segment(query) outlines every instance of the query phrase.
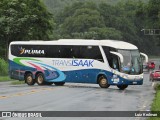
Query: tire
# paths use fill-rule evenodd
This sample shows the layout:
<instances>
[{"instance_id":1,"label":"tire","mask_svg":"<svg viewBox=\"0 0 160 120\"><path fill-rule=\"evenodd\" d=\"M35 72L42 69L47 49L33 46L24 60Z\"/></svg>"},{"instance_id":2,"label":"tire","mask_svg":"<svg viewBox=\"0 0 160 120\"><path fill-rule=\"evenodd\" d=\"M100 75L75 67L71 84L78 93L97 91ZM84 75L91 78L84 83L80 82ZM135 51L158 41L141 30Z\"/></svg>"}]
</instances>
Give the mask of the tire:
<instances>
[{"instance_id":1,"label":"tire","mask_svg":"<svg viewBox=\"0 0 160 120\"><path fill-rule=\"evenodd\" d=\"M153 80L153 78L151 76L149 80L152 82Z\"/></svg>"},{"instance_id":2,"label":"tire","mask_svg":"<svg viewBox=\"0 0 160 120\"><path fill-rule=\"evenodd\" d=\"M117 87L121 90L123 90L127 88L129 86L127 85L117 85Z\"/></svg>"},{"instance_id":3,"label":"tire","mask_svg":"<svg viewBox=\"0 0 160 120\"><path fill-rule=\"evenodd\" d=\"M64 82L55 82L53 83L57 86L62 86L66 83Z\"/></svg>"},{"instance_id":4,"label":"tire","mask_svg":"<svg viewBox=\"0 0 160 120\"><path fill-rule=\"evenodd\" d=\"M37 73L36 80L37 84L40 85L44 85L45 83L45 81L43 73L39 73L38 75Z\"/></svg>"},{"instance_id":5,"label":"tire","mask_svg":"<svg viewBox=\"0 0 160 120\"><path fill-rule=\"evenodd\" d=\"M151 82L154 82L154 80L152 76L150 79Z\"/></svg>"},{"instance_id":6,"label":"tire","mask_svg":"<svg viewBox=\"0 0 160 120\"><path fill-rule=\"evenodd\" d=\"M34 85L35 84L35 80L33 79L33 75L31 73L27 73L25 76L25 82L29 85Z\"/></svg>"},{"instance_id":7,"label":"tire","mask_svg":"<svg viewBox=\"0 0 160 120\"><path fill-rule=\"evenodd\" d=\"M107 77L106 79L104 76L100 76L98 79L98 83L101 88L108 88L110 85L108 83Z\"/></svg>"}]
</instances>

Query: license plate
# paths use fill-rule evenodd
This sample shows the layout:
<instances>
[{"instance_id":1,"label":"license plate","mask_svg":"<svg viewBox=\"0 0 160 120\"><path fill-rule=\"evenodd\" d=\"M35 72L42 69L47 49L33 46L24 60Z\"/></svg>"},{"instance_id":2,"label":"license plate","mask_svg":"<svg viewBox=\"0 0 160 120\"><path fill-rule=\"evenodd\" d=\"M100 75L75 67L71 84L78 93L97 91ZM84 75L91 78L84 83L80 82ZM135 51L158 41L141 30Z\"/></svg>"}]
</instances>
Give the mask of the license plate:
<instances>
[{"instance_id":1,"label":"license plate","mask_svg":"<svg viewBox=\"0 0 160 120\"><path fill-rule=\"evenodd\" d=\"M137 84L137 82L133 82L133 84Z\"/></svg>"}]
</instances>

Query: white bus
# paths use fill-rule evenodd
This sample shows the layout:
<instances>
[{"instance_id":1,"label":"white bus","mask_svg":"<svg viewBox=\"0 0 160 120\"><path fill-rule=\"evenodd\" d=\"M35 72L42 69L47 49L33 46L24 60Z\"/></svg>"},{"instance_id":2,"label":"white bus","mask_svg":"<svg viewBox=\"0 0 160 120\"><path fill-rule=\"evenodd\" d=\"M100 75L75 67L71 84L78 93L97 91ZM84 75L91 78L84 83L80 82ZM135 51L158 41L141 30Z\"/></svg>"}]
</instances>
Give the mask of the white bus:
<instances>
[{"instance_id":1,"label":"white bus","mask_svg":"<svg viewBox=\"0 0 160 120\"><path fill-rule=\"evenodd\" d=\"M65 82L84 83L93 83L98 84L102 88L107 88L111 85L116 85L120 89L124 89L128 87L128 85L143 85L143 63L141 58L141 54L136 46L126 42L114 40L89 40L61 39L63 40L51 41L19 41L11 42L9 48L9 74L12 79L24 80L29 85L34 85L36 82L38 85L42 85L46 84L50 85L54 83L56 85L64 85ZM142 54L143 56L146 54Z\"/></svg>"}]
</instances>

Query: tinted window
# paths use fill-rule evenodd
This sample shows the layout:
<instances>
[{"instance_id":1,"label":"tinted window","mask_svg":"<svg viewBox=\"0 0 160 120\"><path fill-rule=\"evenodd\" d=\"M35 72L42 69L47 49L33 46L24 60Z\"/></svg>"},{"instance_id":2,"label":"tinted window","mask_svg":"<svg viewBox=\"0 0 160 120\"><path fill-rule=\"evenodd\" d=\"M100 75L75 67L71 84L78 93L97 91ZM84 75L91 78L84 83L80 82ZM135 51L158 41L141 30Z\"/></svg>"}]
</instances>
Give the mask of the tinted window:
<instances>
[{"instance_id":1,"label":"tinted window","mask_svg":"<svg viewBox=\"0 0 160 120\"><path fill-rule=\"evenodd\" d=\"M18 57L38 57L55 58L74 58L95 59L100 61L104 61L103 60L100 50L98 46L81 46L63 45L37 45L39 46L33 45L11 45L11 54Z\"/></svg>"},{"instance_id":2,"label":"tinted window","mask_svg":"<svg viewBox=\"0 0 160 120\"><path fill-rule=\"evenodd\" d=\"M114 48L109 47L105 46L102 47L104 51L109 64L111 68L115 69L119 69L118 57L110 53L110 51L112 51L116 52L116 49ZM115 65L116 63L116 67Z\"/></svg>"},{"instance_id":3,"label":"tinted window","mask_svg":"<svg viewBox=\"0 0 160 120\"><path fill-rule=\"evenodd\" d=\"M100 50L98 46L81 46L79 52L80 50L79 58L93 59L100 60L98 61L103 61L103 60Z\"/></svg>"}]
</instances>

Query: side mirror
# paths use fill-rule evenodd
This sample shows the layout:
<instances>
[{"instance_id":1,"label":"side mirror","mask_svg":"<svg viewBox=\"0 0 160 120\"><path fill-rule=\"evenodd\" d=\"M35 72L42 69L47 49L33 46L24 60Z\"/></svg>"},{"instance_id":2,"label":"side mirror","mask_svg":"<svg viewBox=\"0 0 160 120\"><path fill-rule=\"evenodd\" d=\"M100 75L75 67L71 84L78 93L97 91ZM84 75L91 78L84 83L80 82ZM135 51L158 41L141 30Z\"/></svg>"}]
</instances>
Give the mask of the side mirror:
<instances>
[{"instance_id":1,"label":"side mirror","mask_svg":"<svg viewBox=\"0 0 160 120\"><path fill-rule=\"evenodd\" d=\"M124 60L123 55L117 52L110 51L110 53L115 55L119 57L121 62L122 64Z\"/></svg>"},{"instance_id":2,"label":"side mirror","mask_svg":"<svg viewBox=\"0 0 160 120\"><path fill-rule=\"evenodd\" d=\"M142 55L145 59L146 64L148 61L148 56L146 54L142 53L139 54Z\"/></svg>"}]
</instances>

